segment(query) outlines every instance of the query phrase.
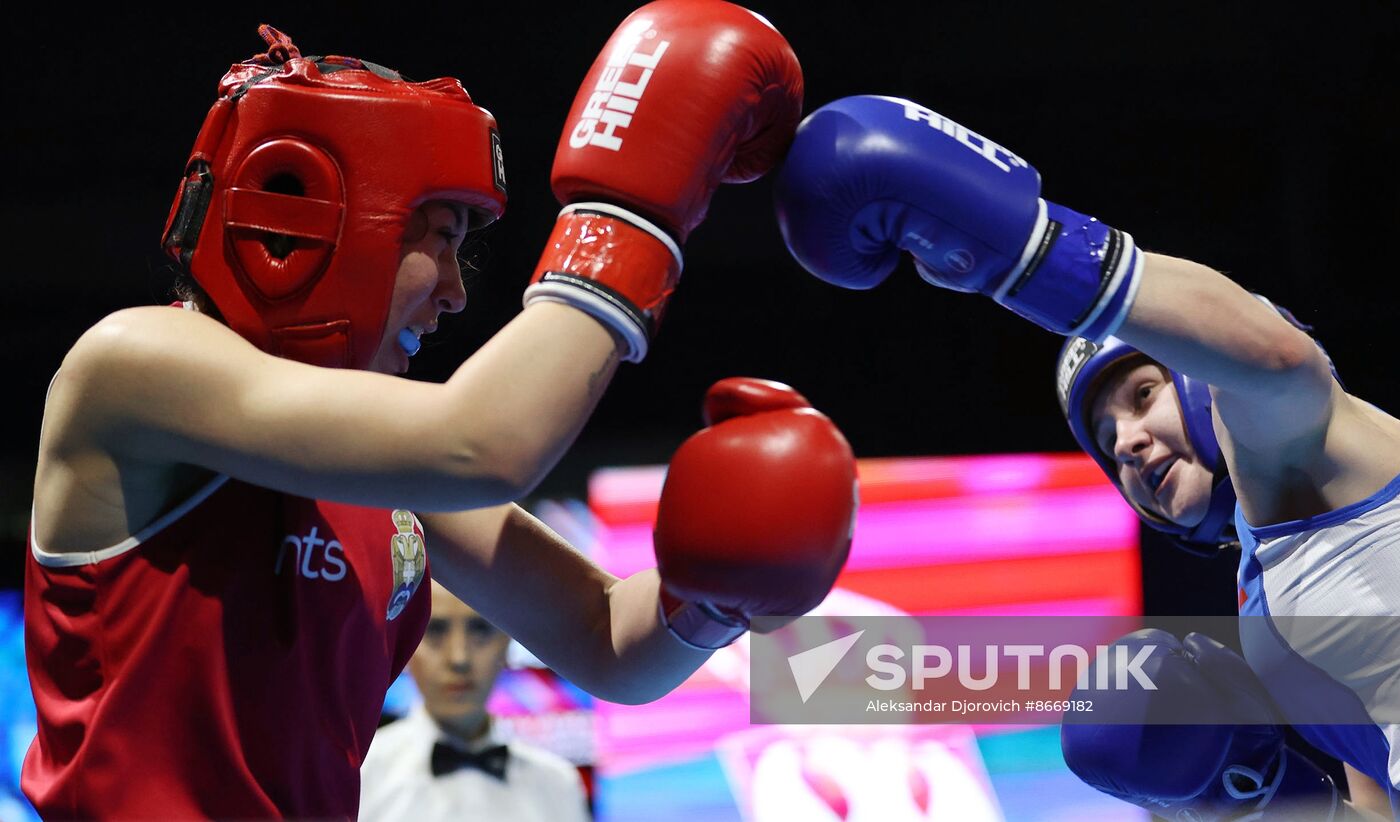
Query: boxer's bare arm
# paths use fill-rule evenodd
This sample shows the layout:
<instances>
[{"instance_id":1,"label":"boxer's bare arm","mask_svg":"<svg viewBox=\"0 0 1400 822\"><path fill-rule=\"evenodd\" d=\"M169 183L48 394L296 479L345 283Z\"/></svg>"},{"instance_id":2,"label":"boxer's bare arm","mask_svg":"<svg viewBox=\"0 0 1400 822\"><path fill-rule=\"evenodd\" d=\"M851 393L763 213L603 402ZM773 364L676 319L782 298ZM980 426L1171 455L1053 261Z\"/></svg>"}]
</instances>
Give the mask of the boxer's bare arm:
<instances>
[{"instance_id":1,"label":"boxer's bare arm","mask_svg":"<svg viewBox=\"0 0 1400 822\"><path fill-rule=\"evenodd\" d=\"M1345 393L1333 379L1327 360L1314 341L1227 277L1200 264L1163 255L1147 254L1140 289L1129 316L1116 335L1167 365L1212 385L1217 434L1248 521L1260 524L1313 516L1364 499L1391 481L1400 462L1400 422Z\"/></svg>"},{"instance_id":2,"label":"boxer's bare arm","mask_svg":"<svg viewBox=\"0 0 1400 822\"><path fill-rule=\"evenodd\" d=\"M1207 382L1216 390L1219 412L1237 443L1257 451L1272 450L1314 435L1325 426L1331 414L1333 381L1325 357L1307 334L1293 327L1273 310L1225 276L1205 266L1187 260L1151 253L1145 255L1145 270L1131 313L1115 334L1170 367Z\"/></svg>"},{"instance_id":3,"label":"boxer's bare arm","mask_svg":"<svg viewBox=\"0 0 1400 822\"><path fill-rule=\"evenodd\" d=\"M602 570L540 522L514 504L469 511L421 515L434 578L571 681L600 698L629 705L653 700L669 692L698 668L711 654L687 647L671 636L658 615L659 578L653 568L621 580Z\"/></svg>"},{"instance_id":4,"label":"boxer's bare arm","mask_svg":"<svg viewBox=\"0 0 1400 822\"><path fill-rule=\"evenodd\" d=\"M155 466L194 465L284 492L361 504L440 510L499 504L525 493L554 464L578 432L614 372L619 357L613 336L595 320L572 308L549 303L527 308L440 385L360 371L320 368L266 355L211 318L166 307L131 309L109 316L83 336L66 358L48 401L40 462L38 498L44 500L45 470L64 460L81 474L86 453L109 456L116 474L76 477L94 497L119 498L128 488L120 481Z\"/></svg>"}]
</instances>

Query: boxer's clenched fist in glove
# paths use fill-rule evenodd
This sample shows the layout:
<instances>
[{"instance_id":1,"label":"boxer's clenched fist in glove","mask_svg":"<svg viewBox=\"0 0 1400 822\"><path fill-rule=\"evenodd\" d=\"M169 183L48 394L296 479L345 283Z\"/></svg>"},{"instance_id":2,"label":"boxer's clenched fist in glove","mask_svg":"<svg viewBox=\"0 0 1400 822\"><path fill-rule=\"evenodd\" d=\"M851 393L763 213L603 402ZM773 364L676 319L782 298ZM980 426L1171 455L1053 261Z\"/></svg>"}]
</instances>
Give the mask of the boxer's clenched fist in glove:
<instances>
[{"instance_id":1,"label":"boxer's clenched fist in glove","mask_svg":"<svg viewBox=\"0 0 1400 822\"><path fill-rule=\"evenodd\" d=\"M1164 630L1143 628L1114 642L1134 659L1145 649L1152 652L1140 669L1157 689L1076 689L1069 699L1094 702L1094 713L1067 715L1060 734L1066 765L1088 785L1166 818L1210 822L1243 819L1265 822L1358 822L1362 817L1342 801L1341 794L1327 773L1304 755L1286 745L1279 716L1262 683L1240 655L1208 636L1192 632L1182 641ZM1181 724L1183 717L1199 718L1200 725ZM1088 681L1098 681L1092 667Z\"/></svg>"},{"instance_id":2,"label":"boxer's clenched fist in glove","mask_svg":"<svg viewBox=\"0 0 1400 822\"><path fill-rule=\"evenodd\" d=\"M757 178L777 163L790 141L801 111L802 77L798 61L783 36L763 18L739 6L717 0L657 0L638 9L617 29L583 81L558 144L552 175L552 188L564 207L525 296L525 304L542 299L565 302L585 310L613 329L626 344L626 360L641 360L681 271L681 245L704 217L713 192L720 182L746 182Z\"/></svg>"},{"instance_id":3,"label":"boxer's clenched fist in glove","mask_svg":"<svg viewBox=\"0 0 1400 822\"><path fill-rule=\"evenodd\" d=\"M660 501L654 537L662 590L662 615L675 636L698 648L721 648L748 630L750 616L763 615L798 617L815 607L828 594L848 555L856 510L855 465L850 447L836 426L789 386L763 380L733 377L716 383L707 394L704 407L705 428L683 443L670 463Z\"/></svg>"},{"instance_id":4,"label":"boxer's clenched fist in glove","mask_svg":"<svg viewBox=\"0 0 1400 822\"><path fill-rule=\"evenodd\" d=\"M1023 159L1002 146L917 103L893 97L860 96L841 99L820 108L802 122L774 190L779 223L790 251L810 272L827 281L850 288L871 288L894 270L902 251L910 252L922 277L931 283L956 290L980 292L1051 331L1099 340L1116 330L1128 313L1141 276L1142 257L1129 235L1069 209L1040 199L1040 175Z\"/></svg>"}]
</instances>

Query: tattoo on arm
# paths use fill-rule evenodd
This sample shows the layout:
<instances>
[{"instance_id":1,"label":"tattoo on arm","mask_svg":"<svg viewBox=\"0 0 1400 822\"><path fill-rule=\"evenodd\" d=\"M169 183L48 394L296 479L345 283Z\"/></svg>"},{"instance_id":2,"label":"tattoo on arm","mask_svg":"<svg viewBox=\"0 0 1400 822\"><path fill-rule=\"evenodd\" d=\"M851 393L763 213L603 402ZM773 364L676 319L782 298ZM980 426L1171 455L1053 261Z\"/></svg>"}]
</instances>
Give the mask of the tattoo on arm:
<instances>
[{"instance_id":1,"label":"tattoo on arm","mask_svg":"<svg viewBox=\"0 0 1400 822\"><path fill-rule=\"evenodd\" d=\"M588 377L588 393L591 400L597 400L604 391L617 364L620 355L617 346L609 354L603 364L593 373Z\"/></svg>"}]
</instances>

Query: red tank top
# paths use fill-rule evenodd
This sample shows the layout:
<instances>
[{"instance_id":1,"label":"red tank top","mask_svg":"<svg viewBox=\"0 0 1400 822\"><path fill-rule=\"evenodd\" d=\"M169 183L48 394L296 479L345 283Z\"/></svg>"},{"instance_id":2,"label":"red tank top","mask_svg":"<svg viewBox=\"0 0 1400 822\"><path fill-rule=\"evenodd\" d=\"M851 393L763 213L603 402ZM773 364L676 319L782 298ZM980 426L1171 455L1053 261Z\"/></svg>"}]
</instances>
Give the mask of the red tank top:
<instances>
[{"instance_id":1,"label":"red tank top","mask_svg":"<svg viewBox=\"0 0 1400 822\"><path fill-rule=\"evenodd\" d=\"M220 476L178 508L123 544L84 554L48 554L30 542L25 593L26 649L39 729L24 762L21 787L44 818L355 818L359 799L359 767L376 729L385 692L423 637L431 600L421 584L428 576L421 526L410 513L300 499Z\"/></svg>"}]
</instances>

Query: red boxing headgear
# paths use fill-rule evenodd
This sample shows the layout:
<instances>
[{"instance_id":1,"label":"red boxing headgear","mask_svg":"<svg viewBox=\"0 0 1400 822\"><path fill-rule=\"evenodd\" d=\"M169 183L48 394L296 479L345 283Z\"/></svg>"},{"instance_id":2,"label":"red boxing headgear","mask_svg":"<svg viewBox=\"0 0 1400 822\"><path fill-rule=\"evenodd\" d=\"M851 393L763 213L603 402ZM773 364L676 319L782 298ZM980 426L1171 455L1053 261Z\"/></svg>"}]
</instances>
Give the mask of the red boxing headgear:
<instances>
[{"instance_id":1,"label":"red boxing headgear","mask_svg":"<svg viewBox=\"0 0 1400 822\"><path fill-rule=\"evenodd\" d=\"M267 25L258 30L270 47L267 53L233 66L219 84L219 95L197 138L165 230L163 245L207 292L231 328L266 352L316 365L366 368L382 340L408 218L426 200L463 203L470 211L469 228L482 227L502 215L506 197L500 142L493 115L475 105L456 78L414 83L383 67L348 57L303 57L288 37Z\"/></svg>"}]
</instances>

